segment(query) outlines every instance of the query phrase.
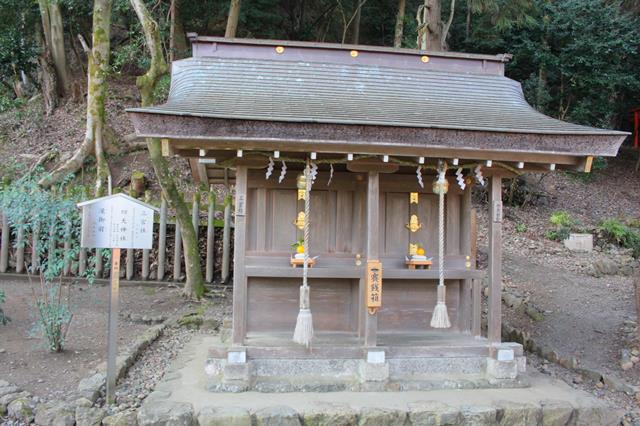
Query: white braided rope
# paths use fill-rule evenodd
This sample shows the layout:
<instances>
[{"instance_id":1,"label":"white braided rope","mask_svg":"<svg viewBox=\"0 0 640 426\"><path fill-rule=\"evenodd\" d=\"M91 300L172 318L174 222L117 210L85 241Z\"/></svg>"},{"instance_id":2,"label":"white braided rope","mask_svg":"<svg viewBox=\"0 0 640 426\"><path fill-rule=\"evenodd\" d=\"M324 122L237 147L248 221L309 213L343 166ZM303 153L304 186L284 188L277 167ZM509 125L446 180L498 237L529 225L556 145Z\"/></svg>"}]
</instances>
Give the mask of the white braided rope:
<instances>
[{"instance_id":1,"label":"white braided rope","mask_svg":"<svg viewBox=\"0 0 640 426\"><path fill-rule=\"evenodd\" d=\"M307 165L304 172L305 178L305 193L304 208L305 216L303 234L304 253L303 274L303 286L308 288L308 264L309 258L310 222L310 193L312 182L311 171L309 165ZM309 306L302 306L300 308L309 309Z\"/></svg>"},{"instance_id":2,"label":"white braided rope","mask_svg":"<svg viewBox=\"0 0 640 426\"><path fill-rule=\"evenodd\" d=\"M445 169L441 169L438 176L439 198L439 215L438 226L439 238L438 243L439 259L438 263L439 281L437 289L437 301L430 324L434 328L449 328L451 325L448 315L446 305L446 289L444 281L444 257L445 235L444 213L445 201L444 197L446 183L445 182Z\"/></svg>"},{"instance_id":3,"label":"white braided rope","mask_svg":"<svg viewBox=\"0 0 640 426\"><path fill-rule=\"evenodd\" d=\"M300 309L297 319L293 337L293 341L309 348L314 335L312 315L310 309L310 296L308 282L308 271L310 235L310 192L312 184L312 170L308 162L304 172L305 178L305 204L304 209L305 215L303 231L304 256L303 259L303 283L300 289Z\"/></svg>"},{"instance_id":4,"label":"white braided rope","mask_svg":"<svg viewBox=\"0 0 640 426\"><path fill-rule=\"evenodd\" d=\"M439 177L439 181L441 185L441 189L439 193L439 221L438 225L439 239L439 245L438 249L439 253L439 285L444 287L444 250L445 240L444 217L444 192L443 188L444 178L444 173L440 173Z\"/></svg>"}]
</instances>

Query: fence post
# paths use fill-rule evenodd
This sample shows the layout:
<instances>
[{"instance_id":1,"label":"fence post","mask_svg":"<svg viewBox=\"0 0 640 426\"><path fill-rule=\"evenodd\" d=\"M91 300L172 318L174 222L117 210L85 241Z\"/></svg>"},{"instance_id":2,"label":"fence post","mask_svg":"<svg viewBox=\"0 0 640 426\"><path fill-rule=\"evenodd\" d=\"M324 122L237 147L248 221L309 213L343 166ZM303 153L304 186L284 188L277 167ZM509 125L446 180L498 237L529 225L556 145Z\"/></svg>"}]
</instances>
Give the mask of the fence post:
<instances>
[{"instance_id":1,"label":"fence post","mask_svg":"<svg viewBox=\"0 0 640 426\"><path fill-rule=\"evenodd\" d=\"M71 249L71 219L66 219L65 227L65 231L64 248L63 257L64 255L63 274L65 276L69 276L71 268L71 260L68 254L70 253Z\"/></svg>"},{"instance_id":2,"label":"fence post","mask_svg":"<svg viewBox=\"0 0 640 426\"><path fill-rule=\"evenodd\" d=\"M195 239L197 243L199 236L199 214L200 194L198 190L193 194L192 213L192 223L194 228L195 234Z\"/></svg>"},{"instance_id":3,"label":"fence post","mask_svg":"<svg viewBox=\"0 0 640 426\"><path fill-rule=\"evenodd\" d=\"M9 253L10 235L10 229L9 225L8 220L4 212L0 212L2 216L2 234L0 244L0 272L5 273L8 268Z\"/></svg>"},{"instance_id":4,"label":"fence post","mask_svg":"<svg viewBox=\"0 0 640 426\"><path fill-rule=\"evenodd\" d=\"M87 249L83 247L79 248L78 261L78 276L84 276L86 272L87 262ZM82 201L86 201L87 195L86 188L83 188L82 193L82 198L81 196Z\"/></svg>"},{"instance_id":5,"label":"fence post","mask_svg":"<svg viewBox=\"0 0 640 426\"><path fill-rule=\"evenodd\" d=\"M39 240L39 224L35 223L33 228L32 237L31 263L31 273L34 274L39 271L39 256L38 252Z\"/></svg>"},{"instance_id":6,"label":"fence post","mask_svg":"<svg viewBox=\"0 0 640 426\"><path fill-rule=\"evenodd\" d=\"M132 280L135 272L135 260L134 253L135 255L134 249L127 249L126 254L126 280ZM129 194L132 198L136 198L136 192L134 190L133 175L129 190Z\"/></svg>"},{"instance_id":7,"label":"fence post","mask_svg":"<svg viewBox=\"0 0 640 426\"><path fill-rule=\"evenodd\" d=\"M181 271L182 244L181 231L180 226L176 216L175 225L175 235L174 258L174 264L173 277L174 281L180 281Z\"/></svg>"},{"instance_id":8,"label":"fence post","mask_svg":"<svg viewBox=\"0 0 640 426\"><path fill-rule=\"evenodd\" d=\"M157 276L157 280L161 281L164 277L165 271L166 247L166 236L167 214L167 203L163 196L161 199L160 218L159 228L158 247L158 257Z\"/></svg>"},{"instance_id":9,"label":"fence post","mask_svg":"<svg viewBox=\"0 0 640 426\"><path fill-rule=\"evenodd\" d=\"M213 281L214 273L214 264L215 242L215 207L216 197L212 184L209 189L208 198L207 236L206 257L206 266L205 281L210 283Z\"/></svg>"},{"instance_id":10,"label":"fence post","mask_svg":"<svg viewBox=\"0 0 640 426\"><path fill-rule=\"evenodd\" d=\"M223 237L223 244L222 265L221 278L222 282L226 283L229 278L230 256L230 244L231 210L232 198L229 193L225 198L224 220Z\"/></svg>"},{"instance_id":11,"label":"fence post","mask_svg":"<svg viewBox=\"0 0 640 426\"><path fill-rule=\"evenodd\" d=\"M142 280L147 280L149 277L149 263L150 249L143 249L142 254L142 265L141 276ZM145 193L145 202L150 204L151 195L150 191L146 190ZM152 226L152 232L153 230L153 224Z\"/></svg>"},{"instance_id":12,"label":"fence post","mask_svg":"<svg viewBox=\"0 0 640 426\"><path fill-rule=\"evenodd\" d=\"M22 221L18 225L16 241L16 272L21 274L24 270L25 263L24 260L24 229Z\"/></svg>"}]
</instances>

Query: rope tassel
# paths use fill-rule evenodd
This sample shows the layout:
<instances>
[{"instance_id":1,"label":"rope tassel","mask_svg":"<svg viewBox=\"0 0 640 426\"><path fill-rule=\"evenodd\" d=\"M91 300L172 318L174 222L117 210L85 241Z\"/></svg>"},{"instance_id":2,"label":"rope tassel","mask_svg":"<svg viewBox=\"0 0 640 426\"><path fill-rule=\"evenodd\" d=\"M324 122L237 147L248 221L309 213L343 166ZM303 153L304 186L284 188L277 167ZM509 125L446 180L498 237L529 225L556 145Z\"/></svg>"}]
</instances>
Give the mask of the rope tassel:
<instances>
[{"instance_id":1,"label":"rope tassel","mask_svg":"<svg viewBox=\"0 0 640 426\"><path fill-rule=\"evenodd\" d=\"M444 222L444 196L447 189L447 185L445 177L446 170L446 166L440 165L438 179L434 187L437 191L439 195L439 219L438 223L439 233L439 242L438 251L439 259L438 263L439 275L439 283L437 287L437 303L434 309L430 325L434 328L450 328L451 324L449 318L446 305L446 288L444 282L444 241L445 237Z\"/></svg>"},{"instance_id":2,"label":"rope tassel","mask_svg":"<svg viewBox=\"0 0 640 426\"><path fill-rule=\"evenodd\" d=\"M311 169L308 162L304 172L305 180L305 203L304 207L305 213L303 245L304 244L303 281L300 291L300 310L297 319L293 337L293 342L309 347L313 338L313 326L312 315L310 309L310 289L308 283L309 239L310 233L309 229L310 215L310 193L312 181Z\"/></svg>"}]
</instances>

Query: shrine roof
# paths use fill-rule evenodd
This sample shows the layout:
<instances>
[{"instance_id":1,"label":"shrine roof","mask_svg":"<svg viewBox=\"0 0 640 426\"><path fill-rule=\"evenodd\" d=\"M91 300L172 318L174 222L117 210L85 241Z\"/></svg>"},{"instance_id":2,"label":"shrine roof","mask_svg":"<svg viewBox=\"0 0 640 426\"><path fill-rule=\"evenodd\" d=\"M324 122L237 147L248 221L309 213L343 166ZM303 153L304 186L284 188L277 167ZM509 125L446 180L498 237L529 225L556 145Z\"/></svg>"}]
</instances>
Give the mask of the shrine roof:
<instances>
[{"instance_id":1,"label":"shrine roof","mask_svg":"<svg viewBox=\"0 0 640 426\"><path fill-rule=\"evenodd\" d=\"M388 133L397 130L398 137L407 132L422 133L425 146L435 143L443 148L498 149L576 155L614 155L628 133L578 125L554 119L538 112L527 103L520 84L502 75L507 55L476 55L356 46L343 46L288 42L245 41L197 37L193 39L195 57L173 62L171 89L166 103L150 107L129 109L138 135L190 139L249 138L245 131L233 133L239 122L248 123L255 129L261 125L275 133L255 131L271 138L278 136L275 124L286 125L288 131L280 133L284 142L294 125L306 126L297 138L313 141L311 126L335 126L350 127L357 136L374 127ZM504 146L473 143L482 133L490 133L493 140L507 134ZM215 120L215 127L225 129L225 134L211 133L211 128L203 125L202 119ZM193 120L173 123L169 117ZM347 131L339 142L350 143ZM319 131L323 136L332 132Z\"/></svg>"}]
</instances>

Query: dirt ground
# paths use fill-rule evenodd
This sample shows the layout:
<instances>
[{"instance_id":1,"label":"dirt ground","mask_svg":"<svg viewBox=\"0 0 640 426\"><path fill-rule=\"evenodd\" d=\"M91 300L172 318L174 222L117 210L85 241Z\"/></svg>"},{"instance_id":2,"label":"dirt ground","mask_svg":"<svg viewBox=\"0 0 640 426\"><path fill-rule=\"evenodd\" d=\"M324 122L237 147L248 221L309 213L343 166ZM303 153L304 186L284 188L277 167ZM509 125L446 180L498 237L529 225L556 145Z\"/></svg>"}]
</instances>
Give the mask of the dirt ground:
<instances>
[{"instance_id":1,"label":"dirt ground","mask_svg":"<svg viewBox=\"0 0 640 426\"><path fill-rule=\"evenodd\" d=\"M71 303L74 316L68 333L64 353L49 353L42 340L32 335L35 311L33 307L32 290L28 281L21 279L0 279L0 288L5 291L7 298L3 308L12 321L6 326L0 326L0 378L16 384L45 400L63 397L76 389L79 381L97 368L106 358L106 346L109 287L105 285L76 285L71 292ZM121 299L118 336L118 348L123 348L150 326L133 322L127 317L131 314L155 316L169 316L193 309L192 305L180 296L179 289L166 286L138 287L124 285L121 289Z\"/></svg>"},{"instance_id":2,"label":"dirt ground","mask_svg":"<svg viewBox=\"0 0 640 426\"><path fill-rule=\"evenodd\" d=\"M554 349L564 357L575 356L582 366L594 368L606 373L613 373L636 385L640 384L640 364L636 364L632 369L624 371L620 367L621 349L630 349L624 338L624 331L636 323L633 277L619 275L607 275L596 279L592 272L594 262L602 260L613 262L628 262L638 269L638 262L630 257L628 251L607 244L592 253L571 252L560 243L548 240L543 236L546 230L552 229L548 221L554 211L565 210L585 228L594 229L604 219L615 218L623 220L640 218L640 175L633 173L634 159L612 159L605 170L596 172L592 180L585 182L563 173L550 174L542 179L544 189L549 195L547 202L535 206L519 207L505 207L503 254L504 290L523 298L543 314L543 320L536 321L520 309L513 309L503 305L504 322L518 329L528 331L536 344ZM479 251L486 251L486 212L480 207L479 224Z\"/></svg>"}]
</instances>

